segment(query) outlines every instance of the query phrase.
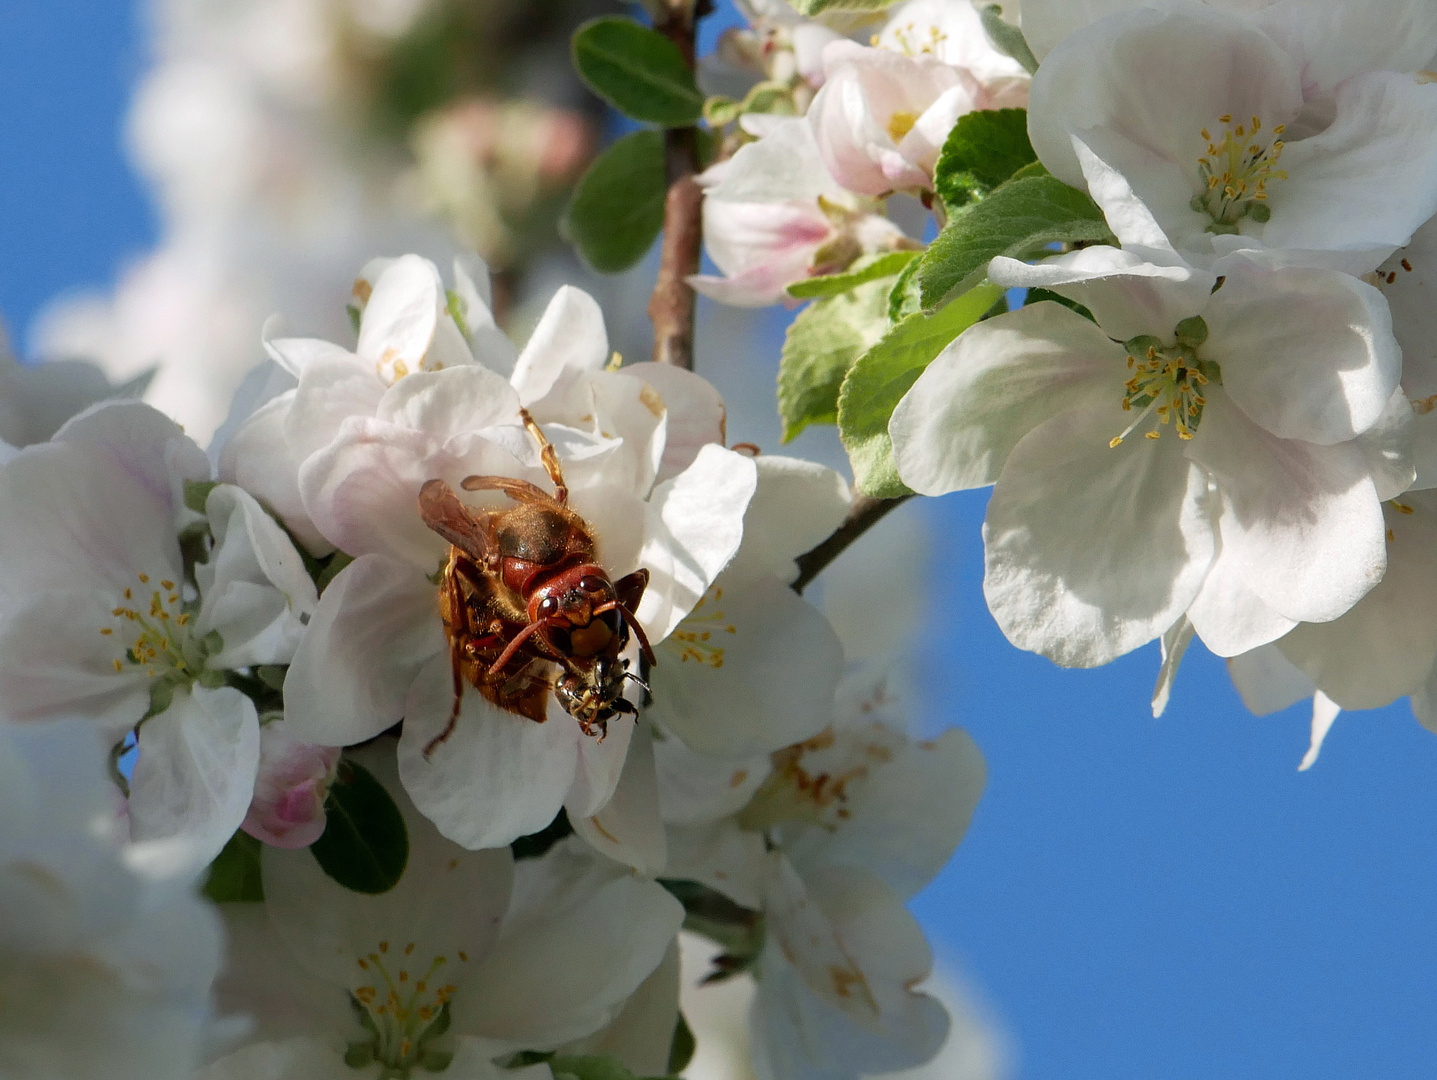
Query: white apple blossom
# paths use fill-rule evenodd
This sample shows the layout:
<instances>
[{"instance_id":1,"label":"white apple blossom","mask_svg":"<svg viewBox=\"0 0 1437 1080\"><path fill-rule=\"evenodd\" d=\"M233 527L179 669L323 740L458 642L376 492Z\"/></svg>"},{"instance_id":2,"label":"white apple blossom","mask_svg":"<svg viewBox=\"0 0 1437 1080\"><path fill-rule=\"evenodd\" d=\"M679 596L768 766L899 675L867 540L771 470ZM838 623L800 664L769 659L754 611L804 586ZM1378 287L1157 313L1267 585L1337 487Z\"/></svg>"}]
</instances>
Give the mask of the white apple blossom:
<instances>
[{"instance_id":1,"label":"white apple blossom","mask_svg":"<svg viewBox=\"0 0 1437 1080\"><path fill-rule=\"evenodd\" d=\"M682 908L661 886L635 878L571 842L538 857L515 862L508 849L468 851L444 839L409 801L395 773L393 748L374 746L355 755L393 795L406 821L409 858L398 885L378 896L349 891L328 878L308 852L264 848L261 864L265 900L221 905L232 944L232 960L215 987L220 1007L253 1020L246 1042L200 1072L200 1080L316 1080L328 1077L403 1078L434 1073L457 1080L497 1080L511 1074L494 1062L519 1050L553 1050L612 1024L637 990L664 961L682 918ZM517 1075L547 1079L550 1070L541 1064Z\"/></svg>"},{"instance_id":2,"label":"white apple blossom","mask_svg":"<svg viewBox=\"0 0 1437 1080\"><path fill-rule=\"evenodd\" d=\"M862 195L879 196L894 191L924 191L932 188L933 170L947 135L959 117L972 111L1026 106L1029 81L1020 64L996 51L983 30L976 8L966 0L945 4L916 0L895 11L871 48L843 40L826 45L823 54L825 82L807 113L821 154L831 173L845 188Z\"/></svg>"},{"instance_id":3,"label":"white apple blossom","mask_svg":"<svg viewBox=\"0 0 1437 1080\"><path fill-rule=\"evenodd\" d=\"M913 489L931 494L995 484L985 524L985 593L991 610L1010 641L1069 666L1101 665L1157 637L1186 616L1210 649L1231 656L1280 637L1300 621L1325 622L1346 612L1381 579L1386 560L1381 504L1412 482L1411 454L1401 447L1412 413L1397 388L1401 361L1386 305L1373 287L1329 269L1266 270L1237 258L1221 264L1222 279L1182 266L1157 266L1119 249L1098 246L1033 266L1000 257L989 268L993 282L1048 287L1088 307L1096 324L1052 301L980 323L963 334L928 367L896 409L890 425L899 472Z\"/></svg>"},{"instance_id":4,"label":"white apple blossom","mask_svg":"<svg viewBox=\"0 0 1437 1080\"><path fill-rule=\"evenodd\" d=\"M1437 488L1437 217L1420 227L1408 246L1397 252L1369 278L1384 293L1392 312L1394 334L1403 351L1403 389L1411 401L1415 416L1413 449L1417 476L1413 486L1419 489Z\"/></svg>"},{"instance_id":5,"label":"white apple blossom","mask_svg":"<svg viewBox=\"0 0 1437 1080\"><path fill-rule=\"evenodd\" d=\"M317 746L294 739L282 717L270 717L262 725L260 731L260 753L251 803L241 827L246 833L269 845L291 848L308 847L324 832L325 824L324 803L340 757L339 748Z\"/></svg>"},{"instance_id":6,"label":"white apple blossom","mask_svg":"<svg viewBox=\"0 0 1437 1080\"><path fill-rule=\"evenodd\" d=\"M119 794L105 773L107 747L85 720L68 719L46 724L0 723L0 1002L0 1075L29 1080L189 1080L199 1060L210 1022L210 986L220 966L222 941L216 916L193 895L191 880L154 878L138 870L119 835Z\"/></svg>"},{"instance_id":7,"label":"white apple blossom","mask_svg":"<svg viewBox=\"0 0 1437 1080\"><path fill-rule=\"evenodd\" d=\"M945 1042L949 1018L939 1001L913 988L930 974L932 959L922 931L903 906L948 860L965 832L985 783L982 757L968 735L954 728L930 743L909 738L882 683L858 676L847 683L828 731L774 755L772 771L740 813L702 825L670 826L670 875L697 881L764 915L765 945L756 970L759 986L750 1017L755 1072L761 1080L788 1078L835 1080L914 1067L931 1058ZM727 772L692 758L696 789L714 789L704 773Z\"/></svg>"},{"instance_id":8,"label":"white apple blossom","mask_svg":"<svg viewBox=\"0 0 1437 1080\"><path fill-rule=\"evenodd\" d=\"M227 683L227 670L290 661L316 600L314 587L289 539L252 497L229 485L212 486L204 506L215 543L189 585L177 533L195 514L184 507L185 482L208 481L210 462L173 422L138 402L101 405L65 424L51 441L21 450L0 472L0 707L11 720L40 721L73 714L86 715L113 745L137 732L139 752L130 785L129 816L134 838L170 844L170 859L200 867L216 854L246 817L260 755L259 721L253 701Z\"/></svg>"},{"instance_id":9,"label":"white apple blossom","mask_svg":"<svg viewBox=\"0 0 1437 1080\"><path fill-rule=\"evenodd\" d=\"M500 475L548 485L535 441L519 422L520 405L527 406L558 448L573 507L595 530L602 563L614 580L642 566L652 575L637 615L651 642L660 643L702 597L737 548L757 473L752 460L721 447L723 409L712 389L695 376L647 364L611 372L602 314L590 298L574 289L562 289L519 356L494 327L475 280L462 274L451 304L431 263L408 255L380 267L358 290L362 311L357 352L306 339L271 342L271 349L298 372L298 386L260 408L226 445L220 471L267 500L312 549L336 548L355 559L328 585L285 683L287 720L295 737L320 745L345 745L369 739L404 718L400 770L417 804L452 838L471 847L494 846L544 827L564 804L575 819L587 818L607 802L619 779L632 726L617 723L604 741L588 736L553 702L549 723L535 724L468 692L451 737L435 742L448 727L455 693L433 577L442 567L449 544L425 524L417 506L421 486L441 478L457 489L468 475Z\"/></svg>"},{"instance_id":10,"label":"white apple blossom","mask_svg":"<svg viewBox=\"0 0 1437 1080\"><path fill-rule=\"evenodd\" d=\"M741 122L745 130L759 138L739 148L732 158L712 166L698 178L705 187L703 229L707 252L724 276L692 275L687 280L699 292L721 302L743 306L761 306L785 299L787 286L808 277L842 271L863 254L917 247L900 229L882 215L878 202L853 195L833 178L819 153L810 123L797 117L745 116Z\"/></svg>"},{"instance_id":11,"label":"white apple blossom","mask_svg":"<svg viewBox=\"0 0 1437 1080\"><path fill-rule=\"evenodd\" d=\"M1287 48L1302 69L1305 92L1309 95L1328 93L1345 78L1358 72L1381 70L1414 72L1426 67L1437 49L1437 12L1422 0L1202 0L1209 8L1246 18ZM1139 8L1170 10L1192 5L1195 0L1025 0L1024 35L1037 58L1045 58L1064 38L1107 16L1127 14Z\"/></svg>"},{"instance_id":12,"label":"white apple blossom","mask_svg":"<svg viewBox=\"0 0 1437 1080\"><path fill-rule=\"evenodd\" d=\"M1033 84L1029 134L1040 159L1055 176L1079 187L1092 181L1074 139L1123 176L1172 244L1190 259L1206 262L1231 251L1247 250L1273 264L1329 265L1356 274L1374 269L1437 210L1437 146L1429 136L1437 120L1437 86L1406 72L1362 69L1329 88L1310 84L1308 67L1250 20L1203 4L1185 3L1118 14L1073 33L1045 59ZM1339 52L1345 41L1338 37L1321 43Z\"/></svg>"}]
</instances>

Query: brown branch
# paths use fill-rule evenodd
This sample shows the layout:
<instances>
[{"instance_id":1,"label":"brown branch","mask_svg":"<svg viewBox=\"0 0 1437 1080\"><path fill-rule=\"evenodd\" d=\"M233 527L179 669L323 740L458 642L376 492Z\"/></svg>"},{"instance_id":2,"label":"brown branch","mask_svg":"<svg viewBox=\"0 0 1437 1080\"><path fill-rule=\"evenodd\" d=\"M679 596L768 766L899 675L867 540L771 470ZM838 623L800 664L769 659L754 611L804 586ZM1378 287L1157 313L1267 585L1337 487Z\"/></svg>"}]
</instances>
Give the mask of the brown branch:
<instances>
[{"instance_id":1,"label":"brown branch","mask_svg":"<svg viewBox=\"0 0 1437 1080\"><path fill-rule=\"evenodd\" d=\"M857 539L899 505L913 496L905 495L891 499L882 499L864 495L856 495L845 520L828 538L796 560L800 573L791 586L798 594Z\"/></svg>"},{"instance_id":2,"label":"brown branch","mask_svg":"<svg viewBox=\"0 0 1437 1080\"><path fill-rule=\"evenodd\" d=\"M685 279L699 270L702 241L701 217L702 193L694 178L699 170L697 128L691 127L665 131L665 159L669 187L666 202L660 269L648 308L655 330L653 360L693 369L694 318L696 295ZM710 10L707 0L668 0L670 13L667 19L655 20L655 28L675 43L692 69L694 65L696 21Z\"/></svg>"}]
</instances>

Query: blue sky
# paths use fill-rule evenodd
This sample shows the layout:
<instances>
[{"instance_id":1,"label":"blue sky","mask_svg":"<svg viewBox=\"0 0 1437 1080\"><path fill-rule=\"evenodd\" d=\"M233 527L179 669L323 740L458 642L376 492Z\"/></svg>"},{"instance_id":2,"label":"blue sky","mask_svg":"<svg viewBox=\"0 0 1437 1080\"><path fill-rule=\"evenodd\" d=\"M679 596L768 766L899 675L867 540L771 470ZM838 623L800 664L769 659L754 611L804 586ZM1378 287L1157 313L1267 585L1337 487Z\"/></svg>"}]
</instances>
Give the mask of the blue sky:
<instances>
[{"instance_id":1,"label":"blue sky","mask_svg":"<svg viewBox=\"0 0 1437 1080\"><path fill-rule=\"evenodd\" d=\"M972 492L925 506L935 536L925 674L933 723L959 723L971 730L990 762L990 785L967 840L950 866L914 904L942 953L958 962L1017 1043L1019 1075L1030 1080L1304 1080L1432 1077L1437 1054L1437 739L1417 726L1404 704L1339 720L1314 771L1294 771L1307 743L1303 708L1262 720L1245 713L1219 662L1193 647L1166 717L1155 722L1146 707L1158 659L1151 648L1097 672L1066 672L1006 644L982 605L980 529L985 495ZM0 309L19 339L43 302L60 291L109 284L125 261L155 238L154 210L122 154L121 126L127 95L145 55L138 20L126 0L0 3Z\"/></svg>"}]
</instances>

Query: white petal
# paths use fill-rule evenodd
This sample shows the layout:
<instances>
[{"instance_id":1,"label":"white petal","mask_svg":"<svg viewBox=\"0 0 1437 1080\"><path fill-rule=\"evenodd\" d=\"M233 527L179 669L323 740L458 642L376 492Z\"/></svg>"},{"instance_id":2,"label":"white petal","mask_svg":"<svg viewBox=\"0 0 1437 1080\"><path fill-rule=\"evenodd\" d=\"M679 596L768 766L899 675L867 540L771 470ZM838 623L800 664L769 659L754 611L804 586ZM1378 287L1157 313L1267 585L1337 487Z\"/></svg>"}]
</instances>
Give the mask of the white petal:
<instances>
[{"instance_id":1,"label":"white petal","mask_svg":"<svg viewBox=\"0 0 1437 1080\"><path fill-rule=\"evenodd\" d=\"M142 449L129 461L71 443L48 443L26 448L0 471L0 593L13 607L44 591L103 591L109 595L98 603L109 609L127 588L140 588L137 573L148 573L152 578L179 580L180 559L176 534L177 501L171 497L169 474L144 475L144 454L164 447Z\"/></svg>"},{"instance_id":2,"label":"white petal","mask_svg":"<svg viewBox=\"0 0 1437 1080\"><path fill-rule=\"evenodd\" d=\"M233 485L221 484L212 490L206 502L206 512L216 543L208 562L197 566L196 573L201 588L202 606L194 630L199 637L218 630L225 647L208 661L215 668L236 668L262 664L288 664L319 601L316 588L290 538L250 495Z\"/></svg>"},{"instance_id":3,"label":"white petal","mask_svg":"<svg viewBox=\"0 0 1437 1080\"><path fill-rule=\"evenodd\" d=\"M1317 269L1262 270L1240 259L1218 264L1227 279L1204 313L1210 334L1199 354L1222 365L1222 388L1248 417L1279 437L1329 445L1349 439L1373 426L1384 412L1402 374L1402 353L1392 333L1390 313L1380 293L1369 285L1336 271Z\"/></svg>"},{"instance_id":4,"label":"white petal","mask_svg":"<svg viewBox=\"0 0 1437 1080\"><path fill-rule=\"evenodd\" d=\"M1337 89L1337 115L1332 125L1318 135L1289 144L1281 160L1290 177L1271 186L1271 221L1258 232L1266 248L1315 249L1351 254L1338 268L1359 273L1372 269L1396 248L1408 242L1415 230L1437 210L1437 149L1429 135L1437 123L1437 86L1419 83L1413 76L1379 72L1355 76ZM1381 192L1381 198L1369 198L1368 192Z\"/></svg>"},{"instance_id":5,"label":"white petal","mask_svg":"<svg viewBox=\"0 0 1437 1080\"><path fill-rule=\"evenodd\" d=\"M661 816L666 823L683 826L707 824L739 813L771 772L770 755L762 753L741 761L722 760L696 753L681 740L665 735L655 746L659 803Z\"/></svg>"},{"instance_id":6,"label":"white petal","mask_svg":"<svg viewBox=\"0 0 1437 1080\"><path fill-rule=\"evenodd\" d=\"M1159 676L1153 692L1151 705L1154 718L1160 718L1166 709L1181 660L1194 634L1194 626L1188 617L1184 616L1180 621L1163 634L1160 640L1162 661Z\"/></svg>"},{"instance_id":7,"label":"white petal","mask_svg":"<svg viewBox=\"0 0 1437 1080\"><path fill-rule=\"evenodd\" d=\"M1279 613L1249 586L1244 575L1245 565L1239 551L1228 548L1221 548L1197 596L1188 609L1187 616L1208 650L1221 657L1242 655L1276 640L1296 626L1296 621Z\"/></svg>"},{"instance_id":8,"label":"white petal","mask_svg":"<svg viewBox=\"0 0 1437 1080\"><path fill-rule=\"evenodd\" d=\"M283 434L293 456L294 467L302 464L305 458L327 445L335 436L344 420L354 416L372 417L384 395L385 384L373 370L356 357L341 355L317 357L305 368L283 421Z\"/></svg>"},{"instance_id":9,"label":"white petal","mask_svg":"<svg viewBox=\"0 0 1437 1080\"><path fill-rule=\"evenodd\" d=\"M850 489L841 474L823 465L801 459L762 454L756 458L757 488L745 514L743 542L726 575L731 580L769 574L787 583L795 579L798 572L794 560L826 539L844 521L851 503Z\"/></svg>"},{"instance_id":10,"label":"white petal","mask_svg":"<svg viewBox=\"0 0 1437 1080\"><path fill-rule=\"evenodd\" d=\"M1342 709L1320 690L1314 694L1311 727L1310 746L1298 767L1298 771L1307 771L1316 761L1326 737Z\"/></svg>"},{"instance_id":11,"label":"white petal","mask_svg":"<svg viewBox=\"0 0 1437 1080\"><path fill-rule=\"evenodd\" d=\"M1424 489L1419 469L1427 469L1427 454L1437 449L1437 425L1423 424L1402 389L1394 391L1378 421L1354 440L1360 449L1374 481L1379 499L1391 499L1412 488Z\"/></svg>"},{"instance_id":12,"label":"white petal","mask_svg":"<svg viewBox=\"0 0 1437 1080\"><path fill-rule=\"evenodd\" d=\"M396 382L379 401L374 414L378 420L423 432L437 440L494 425L517 423L518 397L503 377L477 364L441 370L416 372Z\"/></svg>"},{"instance_id":13,"label":"white petal","mask_svg":"<svg viewBox=\"0 0 1437 1080\"><path fill-rule=\"evenodd\" d=\"M624 1002L661 963L683 919L683 907L659 885L636 878L627 871L570 845L560 845L541 858L518 862L514 896L497 946L473 973L473 984L454 999L452 1007L456 1029L512 1040L522 1046L547 1047L587 1035L612 1020Z\"/></svg>"},{"instance_id":14,"label":"white petal","mask_svg":"<svg viewBox=\"0 0 1437 1080\"><path fill-rule=\"evenodd\" d=\"M544 828L554 819L575 779L579 740L586 737L552 700L548 718L543 724L497 707L471 686L465 686L460 714L452 732L426 756L425 749L445 731L453 711L454 689L448 653L436 657L418 674L404 709L405 724L399 750L400 775L416 806L445 836L469 850L500 846Z\"/></svg>"},{"instance_id":15,"label":"white petal","mask_svg":"<svg viewBox=\"0 0 1437 1080\"><path fill-rule=\"evenodd\" d=\"M680 951L677 940L671 943L663 961L628 1000L614 1021L593 1035L561 1049L561 1055L598 1055L613 1058L637 1076L663 1076L668 1074L668 1065L679 1012L680 972Z\"/></svg>"},{"instance_id":16,"label":"white petal","mask_svg":"<svg viewBox=\"0 0 1437 1080\"><path fill-rule=\"evenodd\" d=\"M655 713L665 727L699 753L724 758L740 758L773 750L812 737L830 722L835 691L844 663L842 644L824 616L775 577L763 577L730 586L722 576L714 589L657 649L659 662L650 673Z\"/></svg>"},{"instance_id":17,"label":"white petal","mask_svg":"<svg viewBox=\"0 0 1437 1080\"><path fill-rule=\"evenodd\" d=\"M347 990L372 980L375 973L358 968L356 961L388 944L393 959L401 963L406 946L413 941L415 961L425 971L434 956L447 956L444 978L460 987L460 996L476 982L475 962L494 946L501 917L511 899L512 859L508 850L469 852L449 843L415 811L394 777L393 742L384 740L353 758L387 788L404 817L409 846L408 860L398 884L382 894L366 894L348 890L329 877L309 851L266 847L261 854L266 903L273 925L299 963L312 974ZM461 950L470 958L466 963L457 955Z\"/></svg>"},{"instance_id":18,"label":"white petal","mask_svg":"<svg viewBox=\"0 0 1437 1080\"><path fill-rule=\"evenodd\" d=\"M723 400L717 390L703 378L673 365L649 362L625 365L621 372L644 380L660 395L666 408L666 433L664 450L656 478L661 481L677 476L692 463L702 446L711 443L725 444L725 410Z\"/></svg>"},{"instance_id":19,"label":"white petal","mask_svg":"<svg viewBox=\"0 0 1437 1080\"><path fill-rule=\"evenodd\" d=\"M147 713L150 687L144 669L123 663L129 644L120 634L102 635L100 630L128 625L112 617L106 603L119 603L121 595L103 596L47 592L25 605L10 609L0 626L0 713L12 720L51 720L67 714L84 716L116 743ZM116 673L114 661L120 660L124 670Z\"/></svg>"},{"instance_id":20,"label":"white petal","mask_svg":"<svg viewBox=\"0 0 1437 1080\"><path fill-rule=\"evenodd\" d=\"M1208 404L1188 454L1214 477L1222 502L1220 525L1224 558L1231 557L1246 586L1263 602L1288 619L1325 622L1345 612L1380 580L1385 566L1384 523L1374 484L1360 448L1350 443L1327 447L1273 436L1232 406L1219 386L1207 387Z\"/></svg>"},{"instance_id":21,"label":"white petal","mask_svg":"<svg viewBox=\"0 0 1437 1080\"><path fill-rule=\"evenodd\" d=\"M527 405L544 397L566 366L593 370L602 368L609 358L608 340L602 312L596 302L587 293L571 286L564 286L556 293L516 362L511 382L522 403Z\"/></svg>"},{"instance_id":22,"label":"white petal","mask_svg":"<svg viewBox=\"0 0 1437 1080\"><path fill-rule=\"evenodd\" d=\"M177 850L176 863L198 870L215 857L244 820L252 797L260 753L259 723L253 702L230 686L212 690L196 686L192 691L177 691L171 708L140 725L139 751L130 786L129 811L132 835L136 841L160 843Z\"/></svg>"},{"instance_id":23,"label":"white petal","mask_svg":"<svg viewBox=\"0 0 1437 1080\"><path fill-rule=\"evenodd\" d=\"M921 494L935 495L993 484L1015 446L1035 428L1067 409L1111 406L1116 412L1126 379L1125 352L1092 323L1057 304L1044 301L978 324L955 339L927 368L896 407L889 425L898 470L905 483ZM1116 421L1114 436L1126 425Z\"/></svg>"},{"instance_id":24,"label":"white petal","mask_svg":"<svg viewBox=\"0 0 1437 1080\"><path fill-rule=\"evenodd\" d=\"M770 872L763 838L759 834L740 829L732 819L694 826L671 826L667 829L669 854L668 874L672 877L699 882L727 896L739 905L757 910L763 906L764 884Z\"/></svg>"},{"instance_id":25,"label":"white petal","mask_svg":"<svg viewBox=\"0 0 1437 1080\"><path fill-rule=\"evenodd\" d=\"M1182 443L1169 432L1155 441L1135 436L1113 449L1107 443L1128 414L1115 407L1105 412L1062 414L1034 429L1012 452L990 499L984 530L986 570L984 588L989 607L1009 640L1066 666L1099 666L1159 636L1185 612L1202 583L1216 551L1204 474L1182 458Z\"/></svg>"},{"instance_id":26,"label":"white petal","mask_svg":"<svg viewBox=\"0 0 1437 1080\"><path fill-rule=\"evenodd\" d=\"M1384 515L1388 529L1387 568L1382 580L1347 613L1330 623L1302 623L1278 643L1284 654L1338 705L1350 709L1378 708L1414 691L1426 681L1437 659L1437 519L1429 501L1411 497L1413 514L1386 508Z\"/></svg>"},{"instance_id":27,"label":"white petal","mask_svg":"<svg viewBox=\"0 0 1437 1080\"><path fill-rule=\"evenodd\" d=\"M1207 305L1215 279L1213 274L1182 265L1153 263L1128 250L1098 245L1031 265L999 256L990 263L989 276L994 283L1012 287L1049 288L1089 308L1103 332L1112 340L1124 341L1141 334L1152 334L1171 341L1176 324L1190 316L1200 314Z\"/></svg>"},{"instance_id":28,"label":"white petal","mask_svg":"<svg viewBox=\"0 0 1437 1080\"><path fill-rule=\"evenodd\" d=\"M637 613L652 642L662 641L694 606L738 550L743 531L743 516L757 486L757 470L751 458L715 445L705 445L684 473L657 486L649 502L641 564L650 570L651 582Z\"/></svg>"},{"instance_id":29,"label":"white petal","mask_svg":"<svg viewBox=\"0 0 1437 1080\"><path fill-rule=\"evenodd\" d=\"M386 370L396 372L401 362L409 372L419 371L435 335L443 302L441 281L434 264L416 255L406 255L396 260L379 275L364 309L356 352L367 365L380 365Z\"/></svg>"},{"instance_id":30,"label":"white petal","mask_svg":"<svg viewBox=\"0 0 1437 1080\"><path fill-rule=\"evenodd\" d=\"M365 1073L352 1070L345 1064L340 1049L320 1039L300 1036L280 1041L253 1043L224 1056L198 1071L195 1080L356 1080L367 1079Z\"/></svg>"},{"instance_id":31,"label":"white petal","mask_svg":"<svg viewBox=\"0 0 1437 1080\"><path fill-rule=\"evenodd\" d=\"M652 738L646 726L640 726L633 734L624 762L623 772L611 798L595 813L589 816L572 816L570 820L576 834L597 851L632 868L641 876L654 877L663 872L667 860L663 826L659 817L659 800Z\"/></svg>"},{"instance_id":32,"label":"white petal","mask_svg":"<svg viewBox=\"0 0 1437 1080\"><path fill-rule=\"evenodd\" d=\"M1373 70L1412 71L1428 66L1437 49L1437 12L1424 0L1299 0L1265 6L1255 13L1257 23L1301 60L1308 95L1326 94L1351 75Z\"/></svg>"},{"instance_id":33,"label":"white petal","mask_svg":"<svg viewBox=\"0 0 1437 1080\"><path fill-rule=\"evenodd\" d=\"M1274 643L1230 658L1227 662L1229 674L1244 703L1255 715L1263 716L1286 709L1299 701L1313 696L1316 689L1310 678L1288 660Z\"/></svg>"},{"instance_id":34,"label":"white petal","mask_svg":"<svg viewBox=\"0 0 1437 1080\"><path fill-rule=\"evenodd\" d=\"M923 889L949 860L965 834L986 784L986 762L969 734L953 727L931 742L897 739L882 724L870 723L836 735L839 747L846 743L847 769L833 769L831 775L859 772L847 786L840 814L825 813L821 827L780 825L784 850L803 877L813 877L821 868L847 867L874 875L905 900ZM830 770L819 764L820 754L805 755L803 765L813 776Z\"/></svg>"},{"instance_id":35,"label":"white petal","mask_svg":"<svg viewBox=\"0 0 1437 1080\"><path fill-rule=\"evenodd\" d=\"M233 484L249 492L272 510L305 548L317 556L328 555L334 548L316 529L304 507L298 484L298 472L301 459L285 438L285 424L295 397L294 390L280 395L262 406L246 420L223 445L217 474L223 482Z\"/></svg>"},{"instance_id":36,"label":"white petal","mask_svg":"<svg viewBox=\"0 0 1437 1080\"><path fill-rule=\"evenodd\" d=\"M285 717L296 737L321 745L342 746L370 739L403 717L405 697L422 667L444 649L443 628L438 614L436 588L411 568L378 555L360 556L327 586L287 674L285 685Z\"/></svg>"}]
</instances>

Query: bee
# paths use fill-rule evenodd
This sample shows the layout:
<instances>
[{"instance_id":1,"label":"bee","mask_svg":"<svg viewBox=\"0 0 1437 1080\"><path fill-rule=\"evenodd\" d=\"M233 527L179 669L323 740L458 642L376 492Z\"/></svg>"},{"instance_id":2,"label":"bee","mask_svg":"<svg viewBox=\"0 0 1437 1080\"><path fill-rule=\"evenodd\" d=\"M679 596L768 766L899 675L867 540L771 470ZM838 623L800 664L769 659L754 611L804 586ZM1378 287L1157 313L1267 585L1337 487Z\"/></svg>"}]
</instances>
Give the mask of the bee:
<instances>
[{"instance_id":1,"label":"bee","mask_svg":"<svg viewBox=\"0 0 1437 1080\"><path fill-rule=\"evenodd\" d=\"M553 496L528 481L498 476L468 476L459 485L466 491L501 491L514 505L496 510L469 509L443 479L429 479L419 493L419 511L424 522L451 545L440 579L438 601L450 652L454 701L447 727L424 748L426 757L453 732L467 683L500 708L542 724L551 692L585 734L602 740L613 716L638 712L622 694L625 679L644 685L622 655L633 632L649 665L655 664L652 647L634 615L650 578L642 568L614 582L596 559L596 542L586 521L568 506L568 492L558 455L530 414L520 409L521 420L540 446L543 467L554 488Z\"/></svg>"}]
</instances>

